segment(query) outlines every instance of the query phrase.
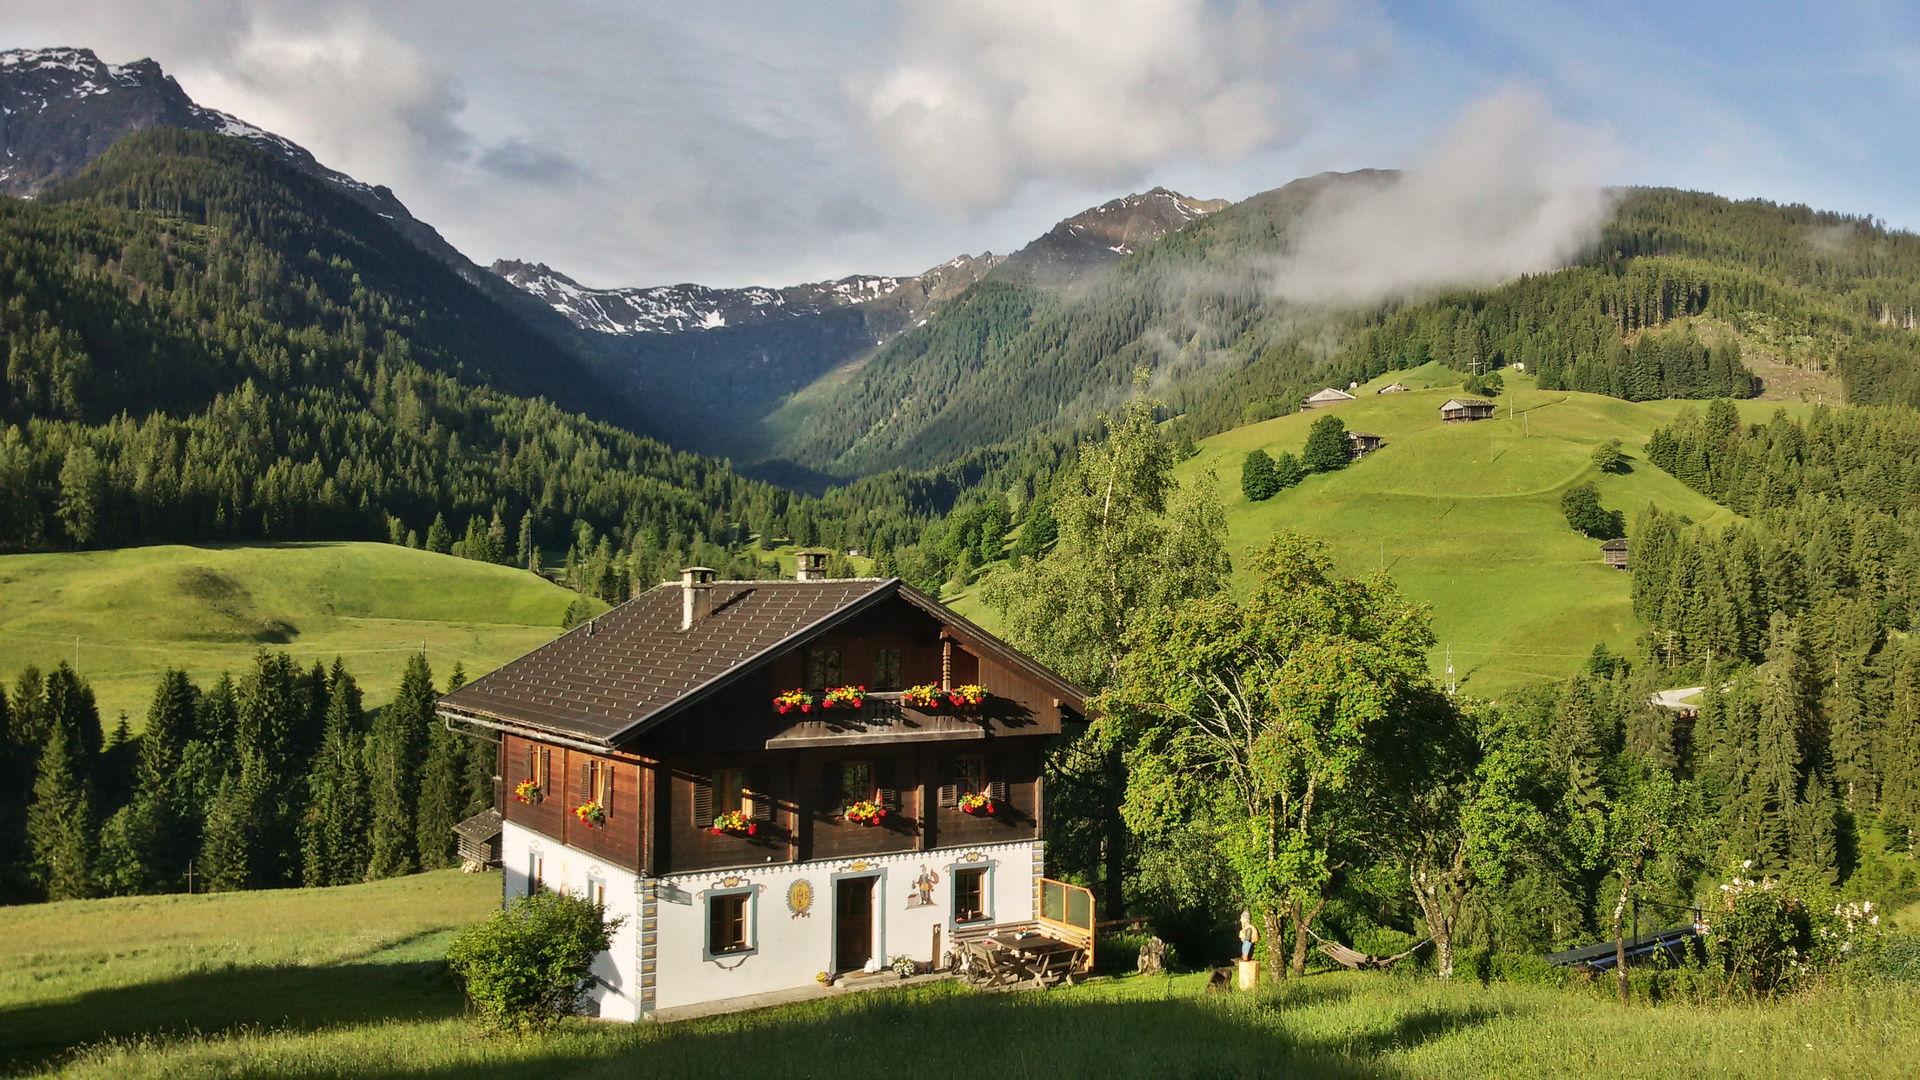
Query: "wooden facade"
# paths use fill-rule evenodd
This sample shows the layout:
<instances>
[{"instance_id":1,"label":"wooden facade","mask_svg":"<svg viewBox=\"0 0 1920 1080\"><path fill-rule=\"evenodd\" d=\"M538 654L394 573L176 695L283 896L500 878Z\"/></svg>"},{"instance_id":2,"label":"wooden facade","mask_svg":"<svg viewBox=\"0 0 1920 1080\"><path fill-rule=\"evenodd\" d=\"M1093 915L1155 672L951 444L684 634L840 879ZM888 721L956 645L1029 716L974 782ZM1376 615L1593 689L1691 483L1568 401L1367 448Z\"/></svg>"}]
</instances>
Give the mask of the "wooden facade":
<instances>
[{"instance_id":1,"label":"wooden facade","mask_svg":"<svg viewBox=\"0 0 1920 1080\"><path fill-rule=\"evenodd\" d=\"M1628 540L1623 539L1614 539L1604 542L1601 546L1602 561L1609 567L1625 570L1629 568L1628 554L1629 548Z\"/></svg>"},{"instance_id":2,"label":"wooden facade","mask_svg":"<svg viewBox=\"0 0 1920 1080\"><path fill-rule=\"evenodd\" d=\"M1448 423L1468 422L1494 418L1498 409L1494 402L1482 399L1468 398L1450 399L1439 407L1443 420Z\"/></svg>"},{"instance_id":3,"label":"wooden facade","mask_svg":"<svg viewBox=\"0 0 1920 1080\"><path fill-rule=\"evenodd\" d=\"M897 596L778 652L697 703L645 730L600 749L526 730L503 731L499 751L505 820L644 877L1040 838L1044 808L1042 749L1079 705L1023 665L983 645L985 634L956 629ZM773 699L787 688L890 684L889 690L870 690L863 709L778 714ZM983 685L989 697L975 709L919 709L901 703L901 688L922 685ZM843 806L867 798L889 810L881 824L868 826L846 821ZM752 836L713 831L714 816L738 808L756 824ZM992 817L960 811L958 797L976 788L994 799ZM572 811L587 801L600 803L607 820L589 826ZM528 802L513 795L529 778L541 791ZM849 777L866 777L862 790L847 790Z\"/></svg>"}]
</instances>

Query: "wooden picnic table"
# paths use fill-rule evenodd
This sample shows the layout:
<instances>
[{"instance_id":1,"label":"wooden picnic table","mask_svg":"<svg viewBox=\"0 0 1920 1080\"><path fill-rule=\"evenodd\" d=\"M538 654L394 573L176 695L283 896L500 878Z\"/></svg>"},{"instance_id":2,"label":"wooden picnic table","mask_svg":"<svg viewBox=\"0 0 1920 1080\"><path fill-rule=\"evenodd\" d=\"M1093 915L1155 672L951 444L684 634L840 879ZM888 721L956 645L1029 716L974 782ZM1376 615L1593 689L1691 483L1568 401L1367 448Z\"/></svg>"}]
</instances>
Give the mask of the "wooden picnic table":
<instances>
[{"instance_id":1,"label":"wooden picnic table","mask_svg":"<svg viewBox=\"0 0 1920 1080\"><path fill-rule=\"evenodd\" d=\"M1023 936L1015 933L1001 933L988 936L982 939L983 944L1020 958L1027 972L1041 985L1052 986L1073 973L1080 965L1084 950L1081 946L1035 932L1027 932Z\"/></svg>"}]
</instances>

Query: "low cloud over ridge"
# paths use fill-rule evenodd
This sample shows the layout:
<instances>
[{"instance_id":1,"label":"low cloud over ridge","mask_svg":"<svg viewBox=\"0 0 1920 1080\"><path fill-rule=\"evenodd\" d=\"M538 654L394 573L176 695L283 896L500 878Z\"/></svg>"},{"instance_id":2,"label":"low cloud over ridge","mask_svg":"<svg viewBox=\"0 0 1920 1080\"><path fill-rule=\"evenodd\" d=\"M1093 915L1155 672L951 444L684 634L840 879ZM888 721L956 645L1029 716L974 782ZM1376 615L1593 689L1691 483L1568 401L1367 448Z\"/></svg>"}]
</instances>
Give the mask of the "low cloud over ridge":
<instances>
[{"instance_id":1,"label":"low cloud over ridge","mask_svg":"<svg viewBox=\"0 0 1920 1080\"><path fill-rule=\"evenodd\" d=\"M1299 227L1291 251L1261 268L1265 286L1272 296L1301 303L1363 303L1453 286L1485 285L1567 265L1595 240L1614 203L1604 186L1617 155L1608 133L1560 120L1538 94L1509 88L1466 108L1421 164L1378 186L1336 188L1316 204Z\"/></svg>"}]
</instances>

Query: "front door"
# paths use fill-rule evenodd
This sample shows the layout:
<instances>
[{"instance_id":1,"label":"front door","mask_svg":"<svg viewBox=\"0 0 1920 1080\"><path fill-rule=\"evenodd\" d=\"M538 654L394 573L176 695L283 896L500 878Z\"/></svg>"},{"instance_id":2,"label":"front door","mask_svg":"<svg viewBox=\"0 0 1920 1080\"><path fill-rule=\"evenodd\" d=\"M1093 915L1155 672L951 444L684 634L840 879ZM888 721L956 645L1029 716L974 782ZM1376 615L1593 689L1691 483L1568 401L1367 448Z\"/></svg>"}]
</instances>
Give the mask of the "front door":
<instances>
[{"instance_id":1,"label":"front door","mask_svg":"<svg viewBox=\"0 0 1920 1080\"><path fill-rule=\"evenodd\" d=\"M836 883L835 910L835 968L839 973L862 970L872 956L873 877L843 879Z\"/></svg>"}]
</instances>

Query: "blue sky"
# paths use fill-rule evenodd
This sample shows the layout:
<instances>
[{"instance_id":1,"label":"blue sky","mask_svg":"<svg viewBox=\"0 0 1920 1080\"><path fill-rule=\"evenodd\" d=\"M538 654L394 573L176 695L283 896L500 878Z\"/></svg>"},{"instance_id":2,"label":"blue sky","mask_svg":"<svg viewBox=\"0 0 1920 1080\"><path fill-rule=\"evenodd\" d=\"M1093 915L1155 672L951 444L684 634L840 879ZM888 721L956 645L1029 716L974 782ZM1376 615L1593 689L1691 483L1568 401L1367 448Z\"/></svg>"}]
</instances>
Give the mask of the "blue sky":
<instances>
[{"instance_id":1,"label":"blue sky","mask_svg":"<svg viewBox=\"0 0 1920 1080\"><path fill-rule=\"evenodd\" d=\"M779 284L861 272L912 273L962 252L1009 251L1082 207L1154 185L1237 199L1323 169L1406 167L1476 152L1470 128L1495 100L1536 102L1523 130L1492 142L1506 153L1448 182L1498 186L1514 170L1540 184L1668 184L1878 216L1897 228L1920 228L1920 11L1914 4L1381 2L1362 0L950 0L740 0L719 6L596 0L529 5L514 0L0 0L0 46L88 45L111 63L152 55L196 98L294 138L331 165L391 188L479 262L503 256L544 261L591 284Z\"/></svg>"}]
</instances>

